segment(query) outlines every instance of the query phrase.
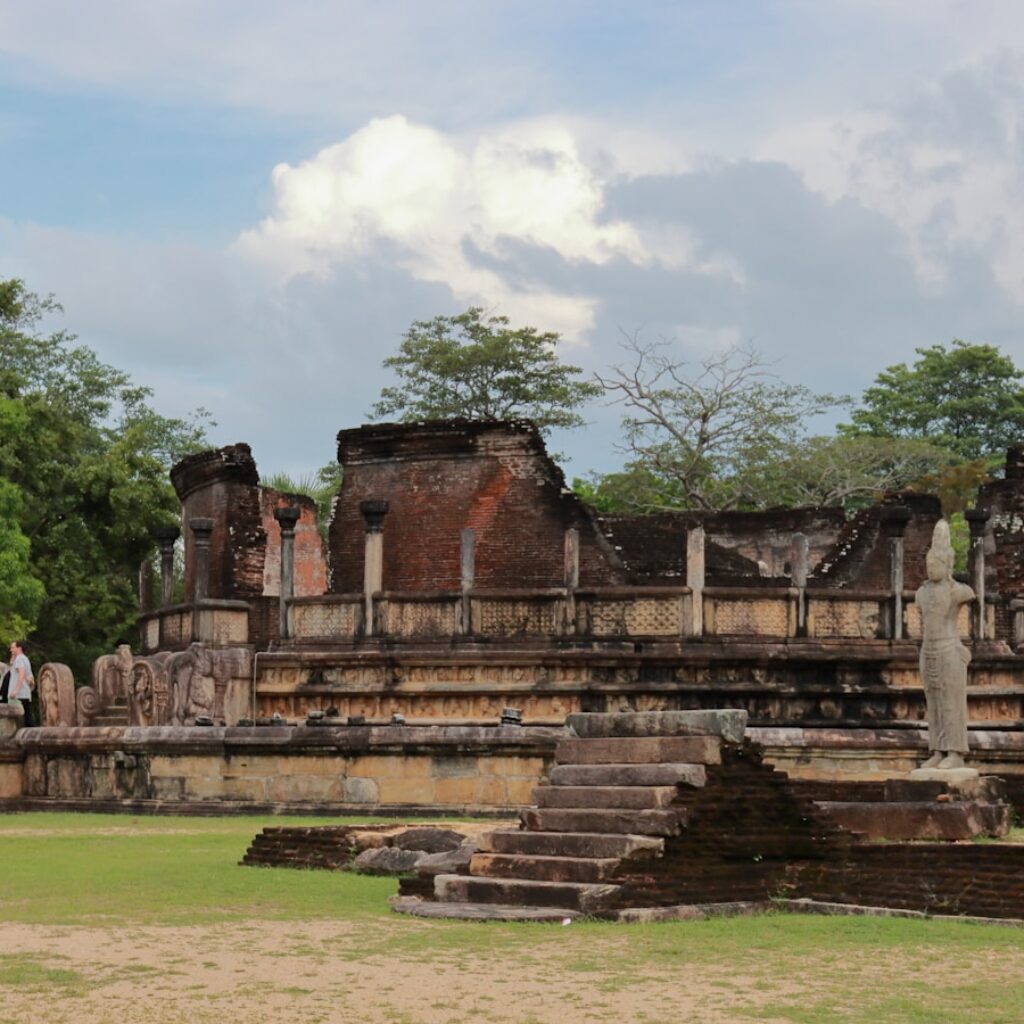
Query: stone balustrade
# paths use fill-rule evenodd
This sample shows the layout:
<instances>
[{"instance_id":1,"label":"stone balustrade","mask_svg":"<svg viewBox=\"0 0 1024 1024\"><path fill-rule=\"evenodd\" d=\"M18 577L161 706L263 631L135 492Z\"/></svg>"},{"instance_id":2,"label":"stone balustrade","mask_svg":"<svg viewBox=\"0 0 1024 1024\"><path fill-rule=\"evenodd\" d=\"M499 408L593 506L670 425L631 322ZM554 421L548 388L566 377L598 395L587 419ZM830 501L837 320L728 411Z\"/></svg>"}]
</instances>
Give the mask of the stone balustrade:
<instances>
[{"instance_id":1,"label":"stone balustrade","mask_svg":"<svg viewBox=\"0 0 1024 1024\"><path fill-rule=\"evenodd\" d=\"M244 601L205 599L197 602L171 605L143 614L139 619L141 640L143 653L185 649L190 643L197 642L218 645L236 645L249 643L249 603Z\"/></svg>"}]
</instances>

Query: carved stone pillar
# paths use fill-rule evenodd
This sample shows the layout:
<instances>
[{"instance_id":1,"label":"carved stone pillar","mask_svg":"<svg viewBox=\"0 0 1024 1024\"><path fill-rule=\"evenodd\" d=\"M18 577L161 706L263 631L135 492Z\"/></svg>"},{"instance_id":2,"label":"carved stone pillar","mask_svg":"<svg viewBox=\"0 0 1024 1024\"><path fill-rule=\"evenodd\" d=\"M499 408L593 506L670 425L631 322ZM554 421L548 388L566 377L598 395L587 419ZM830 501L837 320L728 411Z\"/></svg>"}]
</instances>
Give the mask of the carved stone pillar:
<instances>
[{"instance_id":1,"label":"carved stone pillar","mask_svg":"<svg viewBox=\"0 0 1024 1024\"><path fill-rule=\"evenodd\" d=\"M579 586L579 532L576 528L566 529L564 536L564 584L566 592L565 619L565 630L569 635L576 632L576 592Z\"/></svg>"},{"instance_id":2,"label":"carved stone pillar","mask_svg":"<svg viewBox=\"0 0 1024 1024\"><path fill-rule=\"evenodd\" d=\"M686 572L686 583L691 592L692 616L690 634L698 637L703 635L703 592L705 584L705 532L703 526L695 526L687 529Z\"/></svg>"},{"instance_id":3,"label":"carved stone pillar","mask_svg":"<svg viewBox=\"0 0 1024 1024\"><path fill-rule=\"evenodd\" d=\"M288 610L288 602L294 592L294 549L295 529L302 511L296 507L275 508L274 515L281 529L279 621L279 635L282 640L287 639L289 635L287 614Z\"/></svg>"},{"instance_id":4,"label":"carved stone pillar","mask_svg":"<svg viewBox=\"0 0 1024 1024\"><path fill-rule=\"evenodd\" d=\"M207 598L209 583L209 562L211 538L215 523L213 519L204 517L194 517L189 520L189 527L193 534L195 572L194 577L192 640L198 640L200 633L200 603Z\"/></svg>"},{"instance_id":5,"label":"carved stone pillar","mask_svg":"<svg viewBox=\"0 0 1024 1024\"><path fill-rule=\"evenodd\" d=\"M900 640L904 635L903 623L904 553L904 533L912 513L908 507L900 505L882 506L881 513L882 528L889 540L890 564L891 620L889 632L891 639Z\"/></svg>"},{"instance_id":6,"label":"carved stone pillar","mask_svg":"<svg viewBox=\"0 0 1024 1024\"><path fill-rule=\"evenodd\" d=\"M985 559L984 544L986 526L991 513L987 510L975 508L966 510L964 514L970 529L969 573L971 586L976 596L974 638L979 641L985 640L987 631L985 595Z\"/></svg>"},{"instance_id":7,"label":"carved stone pillar","mask_svg":"<svg viewBox=\"0 0 1024 1024\"><path fill-rule=\"evenodd\" d=\"M160 607L166 607L172 603L174 582L173 578L174 556L175 545L180 535L180 529L176 526L158 526L151 529L151 534L158 543L160 551L160 578L161 582L160 599Z\"/></svg>"},{"instance_id":8,"label":"carved stone pillar","mask_svg":"<svg viewBox=\"0 0 1024 1024\"><path fill-rule=\"evenodd\" d=\"M383 523L390 504L384 499L371 499L360 502L360 511L365 522L364 590L364 636L374 635L374 595L382 590L383 580Z\"/></svg>"},{"instance_id":9,"label":"carved stone pillar","mask_svg":"<svg viewBox=\"0 0 1024 1024\"><path fill-rule=\"evenodd\" d=\"M475 582L475 536L473 528L462 528L460 538L461 616L461 632L468 635L472 633L472 610L470 594Z\"/></svg>"},{"instance_id":10,"label":"carved stone pillar","mask_svg":"<svg viewBox=\"0 0 1024 1024\"><path fill-rule=\"evenodd\" d=\"M790 552L790 574L792 586L796 589L797 595L796 636L806 636L806 586L809 569L809 542L805 534L798 532L793 535Z\"/></svg>"}]
</instances>

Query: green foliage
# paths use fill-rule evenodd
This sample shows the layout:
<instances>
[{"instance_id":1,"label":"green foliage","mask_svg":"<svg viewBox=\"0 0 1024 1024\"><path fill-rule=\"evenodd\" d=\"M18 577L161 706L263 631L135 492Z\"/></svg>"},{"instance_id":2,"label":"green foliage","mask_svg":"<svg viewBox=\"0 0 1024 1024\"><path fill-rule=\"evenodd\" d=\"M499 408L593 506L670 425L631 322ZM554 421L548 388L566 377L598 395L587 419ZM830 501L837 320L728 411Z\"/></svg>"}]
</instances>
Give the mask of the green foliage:
<instances>
[{"instance_id":1,"label":"green foliage","mask_svg":"<svg viewBox=\"0 0 1024 1024\"><path fill-rule=\"evenodd\" d=\"M799 449L807 419L846 399L814 393L804 387L781 382L754 348L740 346L712 355L694 367L675 356L669 343L642 343L634 336L624 343L630 362L612 367L607 375L597 377L610 395L624 406L623 428L630 459L626 473L645 484L637 507L684 507L707 510L763 507L776 501L770 490L764 491L764 482L774 464Z\"/></svg>"},{"instance_id":2,"label":"green foliage","mask_svg":"<svg viewBox=\"0 0 1024 1024\"><path fill-rule=\"evenodd\" d=\"M168 467L181 456L204 446L206 414L201 411L190 421L161 417L148 406L149 390L134 385L127 375L105 364L64 330L45 334L41 329L44 318L60 309L54 301L28 293L20 281L0 282L0 478L21 492L21 529L30 542L30 573L43 583L45 597L31 641L35 663L51 660L68 662L78 678L84 678L94 657L134 638L138 565L153 549L149 528L176 518L179 505L167 478Z\"/></svg>"},{"instance_id":3,"label":"green foliage","mask_svg":"<svg viewBox=\"0 0 1024 1024\"><path fill-rule=\"evenodd\" d=\"M339 492L342 480L342 468L340 463L329 463L313 473L297 478L283 472L272 474L261 481L264 485L286 494L301 496L311 499L316 504L318 528L322 537L326 540L329 522L332 512L333 499Z\"/></svg>"},{"instance_id":4,"label":"green foliage","mask_svg":"<svg viewBox=\"0 0 1024 1024\"><path fill-rule=\"evenodd\" d=\"M383 389L372 413L377 418L397 416L404 422L440 418L496 419L529 418L545 433L552 427L575 427L584 423L577 410L587 401L601 394L601 387L578 379L581 368L560 362L555 352L560 335L530 327L512 328L506 316L485 316L484 309L473 307L456 316L440 316L428 321L415 321L406 333L397 355L385 359L384 366L394 371L401 383Z\"/></svg>"},{"instance_id":5,"label":"green foliage","mask_svg":"<svg viewBox=\"0 0 1024 1024\"><path fill-rule=\"evenodd\" d=\"M875 384L864 392L861 407L852 412L852 423L840 428L847 435L921 439L948 450L963 461L994 457L1024 435L1024 375L1009 358L992 345L972 344L956 338L949 347L940 344L915 350L919 357L911 368L904 363L891 366L877 376Z\"/></svg>"},{"instance_id":6,"label":"green foliage","mask_svg":"<svg viewBox=\"0 0 1024 1024\"><path fill-rule=\"evenodd\" d=\"M32 574L30 567L30 542L21 529L20 520L23 503L18 487L0 477L0 581L4 581L0 589L0 659L12 641L26 638L34 628L44 596L43 584Z\"/></svg>"}]
</instances>

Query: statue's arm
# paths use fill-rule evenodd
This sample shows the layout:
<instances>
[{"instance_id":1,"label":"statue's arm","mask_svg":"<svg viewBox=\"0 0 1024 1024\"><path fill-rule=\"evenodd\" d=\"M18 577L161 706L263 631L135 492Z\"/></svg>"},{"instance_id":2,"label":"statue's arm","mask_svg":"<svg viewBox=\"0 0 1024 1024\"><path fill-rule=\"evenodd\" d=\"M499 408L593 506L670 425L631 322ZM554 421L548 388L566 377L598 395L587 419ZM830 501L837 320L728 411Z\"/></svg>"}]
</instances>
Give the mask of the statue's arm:
<instances>
[{"instance_id":1,"label":"statue's arm","mask_svg":"<svg viewBox=\"0 0 1024 1024\"><path fill-rule=\"evenodd\" d=\"M976 595L972 588L965 584L957 582L954 587L954 598L958 604L964 604L976 600Z\"/></svg>"}]
</instances>

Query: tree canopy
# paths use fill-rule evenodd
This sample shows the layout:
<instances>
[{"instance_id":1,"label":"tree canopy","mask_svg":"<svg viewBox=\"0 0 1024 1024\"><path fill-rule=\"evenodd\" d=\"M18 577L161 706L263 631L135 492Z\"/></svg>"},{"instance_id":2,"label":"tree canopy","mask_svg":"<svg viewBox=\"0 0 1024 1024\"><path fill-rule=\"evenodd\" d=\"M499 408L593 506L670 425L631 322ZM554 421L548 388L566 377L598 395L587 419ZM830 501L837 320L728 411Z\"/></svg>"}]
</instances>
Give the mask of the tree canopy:
<instances>
[{"instance_id":1,"label":"tree canopy","mask_svg":"<svg viewBox=\"0 0 1024 1024\"><path fill-rule=\"evenodd\" d=\"M150 392L101 360L66 331L43 332L43 321L60 310L55 301L29 293L20 280L0 281L0 485L9 496L4 506L29 544L28 561L15 571L23 589L32 577L41 583L44 595L36 617L30 600L23 600L20 614L38 659L66 661L80 678L96 656L134 638L138 570L142 560L152 549L150 527L175 520L180 509L166 473L172 461L205 445L203 414L190 421L159 416L148 404ZM8 550L23 549L16 538L7 541Z\"/></svg>"},{"instance_id":2,"label":"tree canopy","mask_svg":"<svg viewBox=\"0 0 1024 1024\"><path fill-rule=\"evenodd\" d=\"M860 407L851 414L852 422L839 428L844 435L924 440L953 454L962 461L996 457L1004 448L1024 437L1024 372L994 346L955 339L949 347L939 344L915 350L919 357L909 368L905 362L889 367L878 375L873 386L865 390Z\"/></svg>"},{"instance_id":3,"label":"tree canopy","mask_svg":"<svg viewBox=\"0 0 1024 1024\"><path fill-rule=\"evenodd\" d=\"M462 314L414 322L404 336L397 354L384 360L384 366L394 371L401 383L383 388L372 414L379 418L395 416L404 421L444 418L500 419L529 418L545 433L554 427L575 427L584 423L578 411L586 401L602 394L600 385L580 379L581 368L560 362L555 350L561 336L554 332L541 332L532 327L513 328L507 316L487 315L481 307L471 307Z\"/></svg>"},{"instance_id":4,"label":"tree canopy","mask_svg":"<svg viewBox=\"0 0 1024 1024\"><path fill-rule=\"evenodd\" d=\"M775 464L783 454L792 451L802 436L806 420L841 401L830 395L815 394L805 387L781 382L755 348L739 346L714 354L694 366L674 356L668 342L643 343L634 335L623 344L630 358L597 378L609 394L624 406L623 426L631 473L640 473L649 492L653 485L671 502L666 506L708 509L759 507L765 503L760 489L766 466Z\"/></svg>"}]
</instances>

